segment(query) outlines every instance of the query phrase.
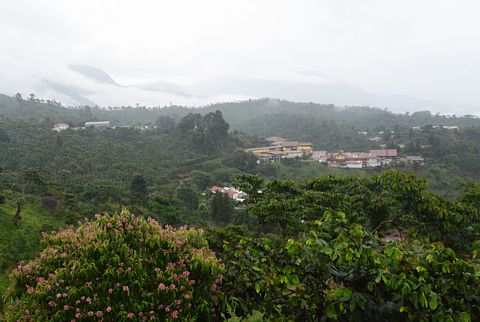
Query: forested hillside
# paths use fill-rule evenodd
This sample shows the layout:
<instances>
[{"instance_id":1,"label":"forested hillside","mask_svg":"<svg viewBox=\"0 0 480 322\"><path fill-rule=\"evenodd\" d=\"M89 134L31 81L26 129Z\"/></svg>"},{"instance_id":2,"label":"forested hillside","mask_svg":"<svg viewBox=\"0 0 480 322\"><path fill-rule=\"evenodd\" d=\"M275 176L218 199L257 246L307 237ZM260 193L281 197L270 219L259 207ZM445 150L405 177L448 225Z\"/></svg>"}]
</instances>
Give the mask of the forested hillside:
<instances>
[{"instance_id":1,"label":"forested hillside","mask_svg":"<svg viewBox=\"0 0 480 322\"><path fill-rule=\"evenodd\" d=\"M367 107L340 108L328 105L294 103L268 99L215 105L197 109L170 107L161 109L129 108L108 109L90 108L68 109L51 102L1 96L0 105L0 220L4 228L0 236L0 291L4 296L3 320L56 320L94 318L116 321L145 318L223 320L229 319L304 320L473 321L480 313L479 213L480 187L480 121L473 117L438 117L425 112L405 116ZM258 164L255 156L243 148L266 145L265 137L272 135L313 142L315 149L360 151L372 148L397 148L400 155L423 155L426 165L395 165L369 169L339 169L301 158ZM211 186L235 186L247 193L244 203L233 201L227 194L211 192ZM84 121L112 120L113 128L82 128ZM68 130L52 131L55 122L71 123Z\"/></svg>"}]
</instances>

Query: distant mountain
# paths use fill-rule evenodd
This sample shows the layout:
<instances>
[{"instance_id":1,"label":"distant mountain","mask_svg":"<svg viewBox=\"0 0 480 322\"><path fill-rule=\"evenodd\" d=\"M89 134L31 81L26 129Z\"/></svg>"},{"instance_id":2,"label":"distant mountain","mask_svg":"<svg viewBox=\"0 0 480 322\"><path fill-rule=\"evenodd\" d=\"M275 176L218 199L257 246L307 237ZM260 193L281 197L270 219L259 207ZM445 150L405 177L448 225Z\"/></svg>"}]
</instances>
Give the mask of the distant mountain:
<instances>
[{"instance_id":1,"label":"distant mountain","mask_svg":"<svg viewBox=\"0 0 480 322\"><path fill-rule=\"evenodd\" d=\"M68 66L71 70L72 70L98 83L103 84L108 84L116 86L120 86L111 76L102 70L98 68L80 64L72 64Z\"/></svg>"},{"instance_id":2,"label":"distant mountain","mask_svg":"<svg viewBox=\"0 0 480 322\"><path fill-rule=\"evenodd\" d=\"M60 66L54 74L49 76L41 74L20 76L14 85L4 77L0 77L0 90L13 96L18 90L23 94L35 93L37 97L62 101L65 105L136 106L162 106L177 105L197 107L220 102L262 98L266 97L301 102L310 102L322 104L333 104L339 106L369 106L389 109L394 112L425 110L447 114L464 115L477 108L465 106L454 106L433 101L424 100L404 95L384 95L371 92L353 84L323 74L316 71L292 71L284 75L281 79L228 77L207 79L190 85L178 84L162 80L145 83L127 84L120 84L111 76L101 69L83 64L73 64L66 66Z\"/></svg>"},{"instance_id":3,"label":"distant mountain","mask_svg":"<svg viewBox=\"0 0 480 322\"><path fill-rule=\"evenodd\" d=\"M180 85L164 81L158 81L149 83L144 84L134 85L132 86L137 87L145 90L157 92L167 92L186 97L189 97L194 96L189 93L185 91L185 89L181 86Z\"/></svg>"},{"instance_id":4,"label":"distant mountain","mask_svg":"<svg viewBox=\"0 0 480 322\"><path fill-rule=\"evenodd\" d=\"M83 105L94 106L98 104L85 97L93 93L91 91L83 89L78 87L46 80L44 80L44 84L50 89L57 92L63 94L78 103L76 104Z\"/></svg>"}]
</instances>

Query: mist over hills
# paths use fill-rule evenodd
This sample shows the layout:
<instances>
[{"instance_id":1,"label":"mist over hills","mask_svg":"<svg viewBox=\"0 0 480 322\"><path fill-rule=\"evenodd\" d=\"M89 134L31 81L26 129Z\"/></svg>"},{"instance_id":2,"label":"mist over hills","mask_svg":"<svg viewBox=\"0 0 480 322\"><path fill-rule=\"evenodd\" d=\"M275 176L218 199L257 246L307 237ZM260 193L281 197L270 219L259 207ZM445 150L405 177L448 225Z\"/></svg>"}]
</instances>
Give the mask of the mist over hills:
<instances>
[{"instance_id":1,"label":"mist over hills","mask_svg":"<svg viewBox=\"0 0 480 322\"><path fill-rule=\"evenodd\" d=\"M200 106L214 103L268 97L298 102L308 102L346 106L370 106L388 109L395 112L411 112L419 110L430 110L436 113L463 115L474 108L467 106L451 106L438 102L424 100L404 95L383 95L371 92L353 84L313 71L292 71L283 79L224 77L207 79L191 84L180 84L160 79L155 81L126 84L120 84L107 72L99 68L81 64L71 64L57 73L57 79L52 75L24 75L25 82L8 83L6 78L0 78L0 89L5 93L13 95L18 91L25 96L33 92L38 97L58 100L68 106L88 105L93 106L166 106L171 105Z\"/></svg>"}]
</instances>

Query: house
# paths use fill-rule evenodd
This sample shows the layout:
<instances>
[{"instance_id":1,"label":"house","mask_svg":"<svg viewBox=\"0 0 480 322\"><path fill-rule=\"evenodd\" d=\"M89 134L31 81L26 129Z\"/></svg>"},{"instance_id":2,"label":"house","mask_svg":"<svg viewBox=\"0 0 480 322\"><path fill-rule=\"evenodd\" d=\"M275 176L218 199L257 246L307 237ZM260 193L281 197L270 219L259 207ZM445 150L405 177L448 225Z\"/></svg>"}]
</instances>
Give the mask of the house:
<instances>
[{"instance_id":1,"label":"house","mask_svg":"<svg viewBox=\"0 0 480 322\"><path fill-rule=\"evenodd\" d=\"M392 230L390 230L384 233L382 240L387 241L404 241L408 240L408 233L405 231L403 231L396 229Z\"/></svg>"},{"instance_id":2,"label":"house","mask_svg":"<svg viewBox=\"0 0 480 322\"><path fill-rule=\"evenodd\" d=\"M305 154L311 154L313 151L312 144L307 142L291 141L286 140L276 137L272 137L268 139L271 142L272 146L263 147L251 148L244 150L247 152L252 152L260 159L267 157L266 153L270 154L271 153L277 154L275 157L278 157L278 153L283 153L283 157L293 158L297 157L301 157Z\"/></svg>"},{"instance_id":3,"label":"house","mask_svg":"<svg viewBox=\"0 0 480 322\"><path fill-rule=\"evenodd\" d=\"M98 122L86 122L84 126L86 127L84 128L96 128L94 129L101 128L109 128L110 126L110 121L100 121Z\"/></svg>"},{"instance_id":4,"label":"house","mask_svg":"<svg viewBox=\"0 0 480 322\"><path fill-rule=\"evenodd\" d=\"M274 136L270 137L265 140L267 141L272 145L277 145L284 141L288 141L287 140L280 137Z\"/></svg>"},{"instance_id":5,"label":"house","mask_svg":"<svg viewBox=\"0 0 480 322\"><path fill-rule=\"evenodd\" d=\"M58 123L54 124L54 126L52 130L59 132L62 131L67 130L69 127L69 125L65 123Z\"/></svg>"},{"instance_id":6,"label":"house","mask_svg":"<svg viewBox=\"0 0 480 322\"><path fill-rule=\"evenodd\" d=\"M421 156L407 156L402 158L401 159L400 157L399 162L406 164L410 164L411 165L415 164L420 165L424 165L425 161L423 157Z\"/></svg>"},{"instance_id":7,"label":"house","mask_svg":"<svg viewBox=\"0 0 480 322\"><path fill-rule=\"evenodd\" d=\"M326 163L327 161L328 154L327 151L313 151L312 156L311 158L319 162Z\"/></svg>"},{"instance_id":8,"label":"house","mask_svg":"<svg viewBox=\"0 0 480 322\"><path fill-rule=\"evenodd\" d=\"M233 187L224 187L214 186L210 188L211 193L216 193L218 192L226 194L229 198L239 202L243 202L245 197L245 193Z\"/></svg>"},{"instance_id":9,"label":"house","mask_svg":"<svg viewBox=\"0 0 480 322\"><path fill-rule=\"evenodd\" d=\"M378 160L380 166L381 165L387 165L397 160L398 154L396 149L379 149L375 150L370 150L370 154Z\"/></svg>"},{"instance_id":10,"label":"house","mask_svg":"<svg viewBox=\"0 0 480 322\"><path fill-rule=\"evenodd\" d=\"M375 157L380 158L389 159L393 159L397 158L398 154L396 149L380 149L376 150L370 150L370 154Z\"/></svg>"}]
</instances>

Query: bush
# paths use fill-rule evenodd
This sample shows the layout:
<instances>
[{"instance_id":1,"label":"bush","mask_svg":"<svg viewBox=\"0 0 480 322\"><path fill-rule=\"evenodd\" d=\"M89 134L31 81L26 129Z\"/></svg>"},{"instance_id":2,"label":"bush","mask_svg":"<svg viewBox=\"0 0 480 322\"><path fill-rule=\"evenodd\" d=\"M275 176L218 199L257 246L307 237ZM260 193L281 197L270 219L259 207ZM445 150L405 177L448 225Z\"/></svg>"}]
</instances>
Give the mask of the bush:
<instances>
[{"instance_id":1,"label":"bush","mask_svg":"<svg viewBox=\"0 0 480 322\"><path fill-rule=\"evenodd\" d=\"M26 264L21 263L12 274L14 283L6 295L6 303L11 302L5 309L4 320L68 321L78 319L118 321L155 319L160 320L210 320L215 318L214 305L216 300L217 286L221 281L221 267L212 251L208 247L201 231L181 227L178 231L167 225L164 229L155 220L136 217L125 210L121 214L96 216L96 221L82 223L78 228L71 227L52 234L45 234L41 244L45 247L37 258Z\"/></svg>"},{"instance_id":2,"label":"bush","mask_svg":"<svg viewBox=\"0 0 480 322\"><path fill-rule=\"evenodd\" d=\"M42 198L42 203L43 207L51 212L56 209L58 203L56 198L51 196L47 196L47 197Z\"/></svg>"},{"instance_id":3,"label":"bush","mask_svg":"<svg viewBox=\"0 0 480 322\"><path fill-rule=\"evenodd\" d=\"M6 200L6 197L2 195L0 195L0 204L5 204Z\"/></svg>"}]
</instances>

